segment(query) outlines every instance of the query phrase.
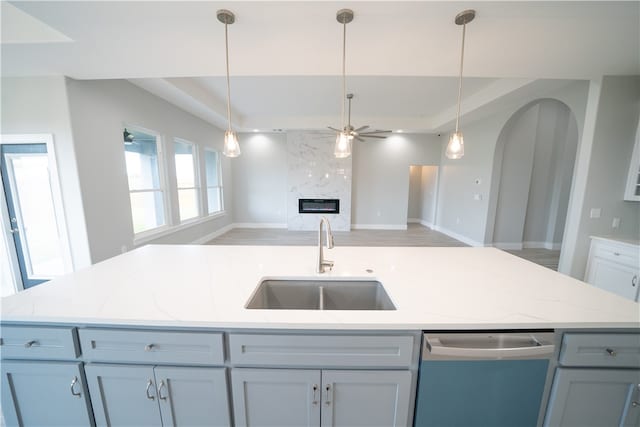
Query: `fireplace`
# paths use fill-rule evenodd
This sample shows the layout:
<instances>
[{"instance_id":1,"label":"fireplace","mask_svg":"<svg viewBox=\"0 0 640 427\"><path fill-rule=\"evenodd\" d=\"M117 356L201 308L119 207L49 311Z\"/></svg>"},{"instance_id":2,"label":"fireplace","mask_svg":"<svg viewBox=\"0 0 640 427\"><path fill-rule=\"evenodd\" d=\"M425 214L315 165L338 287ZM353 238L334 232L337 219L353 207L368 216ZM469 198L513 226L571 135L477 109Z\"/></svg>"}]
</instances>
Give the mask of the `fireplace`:
<instances>
[{"instance_id":1,"label":"fireplace","mask_svg":"<svg viewBox=\"0 0 640 427\"><path fill-rule=\"evenodd\" d=\"M340 214L340 199L298 199L298 212L301 214Z\"/></svg>"}]
</instances>

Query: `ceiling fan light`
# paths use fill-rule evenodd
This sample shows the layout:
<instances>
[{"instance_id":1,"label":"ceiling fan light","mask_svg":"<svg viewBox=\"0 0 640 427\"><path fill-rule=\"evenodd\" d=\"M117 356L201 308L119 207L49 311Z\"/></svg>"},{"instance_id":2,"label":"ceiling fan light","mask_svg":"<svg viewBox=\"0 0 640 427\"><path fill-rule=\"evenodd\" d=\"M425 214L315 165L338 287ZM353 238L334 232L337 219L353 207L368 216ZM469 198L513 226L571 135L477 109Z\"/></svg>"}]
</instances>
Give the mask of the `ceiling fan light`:
<instances>
[{"instance_id":1,"label":"ceiling fan light","mask_svg":"<svg viewBox=\"0 0 640 427\"><path fill-rule=\"evenodd\" d=\"M464 155L464 141L462 132L458 131L453 133L450 137L446 149L446 157L450 159L461 159Z\"/></svg>"},{"instance_id":2,"label":"ceiling fan light","mask_svg":"<svg viewBox=\"0 0 640 427\"><path fill-rule=\"evenodd\" d=\"M352 139L348 133L343 131L337 134L334 152L335 158L348 158L351 154L351 141Z\"/></svg>"},{"instance_id":3,"label":"ceiling fan light","mask_svg":"<svg viewBox=\"0 0 640 427\"><path fill-rule=\"evenodd\" d=\"M236 132L230 130L226 130L224 137L224 141L223 154L228 157L236 157L240 156L241 152Z\"/></svg>"}]
</instances>

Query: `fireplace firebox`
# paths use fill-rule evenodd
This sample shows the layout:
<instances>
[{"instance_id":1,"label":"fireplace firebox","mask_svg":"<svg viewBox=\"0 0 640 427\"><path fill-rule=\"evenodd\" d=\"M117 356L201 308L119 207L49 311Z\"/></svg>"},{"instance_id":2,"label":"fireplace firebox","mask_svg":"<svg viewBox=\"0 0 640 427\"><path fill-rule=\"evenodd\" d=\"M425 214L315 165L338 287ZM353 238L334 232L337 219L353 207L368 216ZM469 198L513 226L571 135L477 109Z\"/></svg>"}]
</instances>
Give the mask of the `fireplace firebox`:
<instances>
[{"instance_id":1,"label":"fireplace firebox","mask_svg":"<svg viewBox=\"0 0 640 427\"><path fill-rule=\"evenodd\" d=\"M298 199L299 211L300 214L339 214L340 211L339 208L340 203L339 199Z\"/></svg>"}]
</instances>

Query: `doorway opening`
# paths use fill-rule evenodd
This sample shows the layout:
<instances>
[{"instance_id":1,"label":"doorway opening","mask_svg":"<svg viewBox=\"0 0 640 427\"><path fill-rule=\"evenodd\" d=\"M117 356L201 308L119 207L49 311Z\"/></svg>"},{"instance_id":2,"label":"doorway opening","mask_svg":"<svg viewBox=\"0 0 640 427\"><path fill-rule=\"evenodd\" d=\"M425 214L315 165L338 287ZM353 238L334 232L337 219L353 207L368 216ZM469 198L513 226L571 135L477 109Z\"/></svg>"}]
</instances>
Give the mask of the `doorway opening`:
<instances>
[{"instance_id":1,"label":"doorway opening","mask_svg":"<svg viewBox=\"0 0 640 427\"><path fill-rule=\"evenodd\" d=\"M416 223L421 224L432 229L435 225L436 219L438 177L439 167L430 165L411 165L409 168L409 193L408 197L407 224Z\"/></svg>"},{"instance_id":2,"label":"doorway opening","mask_svg":"<svg viewBox=\"0 0 640 427\"><path fill-rule=\"evenodd\" d=\"M61 199L57 177L51 136L3 135L0 144L0 174L2 190L0 211L4 230L1 250L3 273L0 278L2 296L8 295L17 291L35 286L72 270L71 260Z\"/></svg>"}]
</instances>

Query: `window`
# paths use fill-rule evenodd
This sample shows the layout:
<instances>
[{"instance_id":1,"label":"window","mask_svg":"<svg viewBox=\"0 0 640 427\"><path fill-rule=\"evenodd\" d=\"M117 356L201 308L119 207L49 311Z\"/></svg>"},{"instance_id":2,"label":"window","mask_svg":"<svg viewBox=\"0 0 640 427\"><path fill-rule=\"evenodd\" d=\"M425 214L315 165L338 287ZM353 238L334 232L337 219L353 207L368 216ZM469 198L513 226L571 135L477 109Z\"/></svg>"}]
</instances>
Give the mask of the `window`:
<instances>
[{"instance_id":1,"label":"window","mask_svg":"<svg viewBox=\"0 0 640 427\"><path fill-rule=\"evenodd\" d=\"M205 158L206 180L208 207L208 213L211 214L223 211L222 196L222 184L221 179L219 153L209 149L205 149Z\"/></svg>"},{"instance_id":2,"label":"window","mask_svg":"<svg viewBox=\"0 0 640 427\"><path fill-rule=\"evenodd\" d=\"M194 150L195 145L182 140L174 140L175 164L178 194L179 210L180 221L182 222L199 216L199 189L196 168L196 158Z\"/></svg>"},{"instance_id":3,"label":"window","mask_svg":"<svg viewBox=\"0 0 640 427\"><path fill-rule=\"evenodd\" d=\"M134 233L141 233L165 225L165 200L159 163L159 151L158 136L145 132L132 129L124 129L124 142L126 166L129 186Z\"/></svg>"}]
</instances>

